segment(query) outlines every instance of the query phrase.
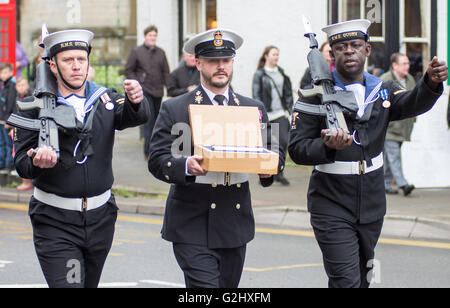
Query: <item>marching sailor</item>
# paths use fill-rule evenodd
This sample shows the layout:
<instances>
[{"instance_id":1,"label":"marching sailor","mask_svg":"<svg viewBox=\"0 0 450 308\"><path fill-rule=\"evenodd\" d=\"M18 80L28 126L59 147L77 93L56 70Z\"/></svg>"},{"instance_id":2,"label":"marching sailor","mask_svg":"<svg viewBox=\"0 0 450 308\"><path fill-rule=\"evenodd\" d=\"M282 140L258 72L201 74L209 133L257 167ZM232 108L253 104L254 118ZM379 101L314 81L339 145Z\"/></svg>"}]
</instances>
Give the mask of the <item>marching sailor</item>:
<instances>
[{"instance_id":1,"label":"marching sailor","mask_svg":"<svg viewBox=\"0 0 450 308\"><path fill-rule=\"evenodd\" d=\"M371 51L371 47L367 30L371 23L367 20L355 20L332 25L322 29L327 33L331 47L331 56L337 68L332 72L337 91L347 90L353 92L359 108L354 119L346 121L350 132L345 132L341 129L335 132L331 138L326 138L327 131L324 117L303 113L298 111L293 114L293 122L290 136L289 155L296 164L316 166L310 178L308 194L308 209L311 214L311 223L323 255L325 269L329 279L329 287L369 287L370 279L366 277L371 268L370 261L374 259L374 250L380 235L386 210L386 199L384 187L383 149L386 132L389 122L417 116L430 110L443 92L443 82L448 78L448 70L446 64L434 58L429 65L426 74L412 91L407 91L391 81L385 82L372 75L364 72L364 66ZM318 98L314 98L312 103L319 104Z\"/></svg>"},{"instance_id":2,"label":"marching sailor","mask_svg":"<svg viewBox=\"0 0 450 308\"><path fill-rule=\"evenodd\" d=\"M185 52L195 55L197 68L200 72L201 85L191 92L164 102L155 126L150 148L149 170L157 178L168 183L172 184L166 204L166 208L162 230L162 237L173 243L174 254L184 274L187 287L234 288L238 286L243 268L247 243L254 238L255 226L251 203L248 174L207 172L200 165L202 157L194 156L190 145L183 144L183 153L173 153L172 150L180 146L176 141L180 136L179 123L189 124L188 105L193 104L234 106L253 106L259 109L263 125L268 123L267 114L262 103L233 92L230 87L236 50L242 45L243 39L237 34L229 30L213 29L191 38L185 45ZM260 175L260 181L263 186L270 186L273 182L273 176ZM280 153L279 169L283 165L285 157ZM269 137L267 147L271 150L272 144ZM271 137L270 128L266 134Z\"/></svg>"},{"instance_id":3,"label":"marching sailor","mask_svg":"<svg viewBox=\"0 0 450 308\"><path fill-rule=\"evenodd\" d=\"M59 132L60 159L51 147L38 148L39 133L22 129L17 130L15 144L16 153L15 160L17 171L21 177L32 179L35 189L29 205L29 213L33 228L34 242L39 261L49 287L83 287L94 288L98 286L103 266L112 244L115 223L118 209L111 191L113 182L112 159L115 131L145 123L149 115L147 104L142 104L144 98L141 86L134 80L124 80L125 96L86 80L89 66L90 43L94 36L92 32L84 30L67 30L50 34L44 38L43 43L46 49L51 71L56 77L58 92L58 103L72 106L76 113L77 129ZM38 118L38 111L22 112L22 116L34 119Z\"/></svg>"}]
</instances>

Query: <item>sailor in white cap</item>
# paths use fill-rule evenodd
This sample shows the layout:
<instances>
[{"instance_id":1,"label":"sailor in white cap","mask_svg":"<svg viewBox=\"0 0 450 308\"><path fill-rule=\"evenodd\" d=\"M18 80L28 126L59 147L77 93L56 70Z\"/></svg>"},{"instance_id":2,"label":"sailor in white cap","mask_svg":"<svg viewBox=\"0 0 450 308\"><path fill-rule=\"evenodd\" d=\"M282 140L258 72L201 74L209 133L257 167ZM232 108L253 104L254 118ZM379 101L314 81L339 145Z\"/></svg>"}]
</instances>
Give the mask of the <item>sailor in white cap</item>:
<instances>
[{"instance_id":1,"label":"sailor in white cap","mask_svg":"<svg viewBox=\"0 0 450 308\"><path fill-rule=\"evenodd\" d=\"M22 129L17 130L15 145L16 152L15 163L17 171L22 177L32 179L35 190L30 202L29 211L32 224L36 251L47 282L50 287L97 287L105 260L111 247L117 213L117 208L111 189L113 183L112 158L115 130L120 130L145 123L149 115L147 104L140 104L143 100L142 89L136 80L128 80L124 82L125 97L114 90L102 87L86 80L88 74L90 45L94 33L84 30L67 30L49 34L43 41L46 51L49 68L56 77L58 93L57 105L64 104L75 108L77 129L59 132L60 159L51 147L38 148L39 133ZM23 116L35 119L37 115L34 111L23 112Z\"/></svg>"},{"instance_id":2,"label":"sailor in white cap","mask_svg":"<svg viewBox=\"0 0 450 308\"><path fill-rule=\"evenodd\" d=\"M325 126L325 121L319 116L299 112L295 113L290 138L289 155L296 164L316 166L311 176L308 194L308 206L315 235L321 249L330 287L368 287L372 278L369 273L375 273L370 265L375 256L374 250L380 235L386 210L386 199L384 187L383 150L386 131L389 122L417 116L431 109L443 92L443 82L448 78L448 69L445 63L433 58L424 76L412 91L407 91L391 81L386 82L364 71L365 63L371 52L368 31L371 22L364 20L355 20L328 26L323 29L327 34L332 48L331 55L337 67L332 73L336 91L352 91L358 103L359 109L354 118L346 118L349 133L340 129L329 139L324 137L330 132ZM320 104L320 100L316 96L311 103Z\"/></svg>"},{"instance_id":3,"label":"sailor in white cap","mask_svg":"<svg viewBox=\"0 0 450 308\"><path fill-rule=\"evenodd\" d=\"M179 131L180 124L189 127L188 105L195 104L226 106L253 106L259 108L262 123L268 123L267 114L261 102L239 95L230 89L235 53L244 41L236 32L224 29L213 29L200 34L190 39L185 46L185 51L196 55L196 65L200 73L200 85L193 91L164 102L156 123L150 146L149 170L157 178L172 185L167 200L162 233L163 239L173 242L174 254L184 274L187 287L237 288L240 280L244 263L247 243L254 238L255 226L251 203L248 174L208 172L201 167L202 157L194 156L190 144L183 144L183 154L173 150L181 148L177 139L186 140L186 136L190 136L190 131ZM273 176L259 175L262 186L270 186L273 182ZM280 170L284 163L284 154L280 152ZM270 137L266 148L271 148ZM271 136L270 128L266 135Z\"/></svg>"}]
</instances>

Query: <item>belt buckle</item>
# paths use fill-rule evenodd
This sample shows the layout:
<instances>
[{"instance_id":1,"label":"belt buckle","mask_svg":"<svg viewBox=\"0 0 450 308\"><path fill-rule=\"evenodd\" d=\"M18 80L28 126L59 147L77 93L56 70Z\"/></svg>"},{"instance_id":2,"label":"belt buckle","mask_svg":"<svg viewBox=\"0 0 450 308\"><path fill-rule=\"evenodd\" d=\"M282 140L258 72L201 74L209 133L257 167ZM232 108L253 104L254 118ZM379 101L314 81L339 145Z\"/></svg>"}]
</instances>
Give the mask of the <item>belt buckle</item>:
<instances>
[{"instance_id":1,"label":"belt buckle","mask_svg":"<svg viewBox=\"0 0 450 308\"><path fill-rule=\"evenodd\" d=\"M366 173L366 166L365 161L358 161L359 167L359 175L362 175Z\"/></svg>"}]
</instances>

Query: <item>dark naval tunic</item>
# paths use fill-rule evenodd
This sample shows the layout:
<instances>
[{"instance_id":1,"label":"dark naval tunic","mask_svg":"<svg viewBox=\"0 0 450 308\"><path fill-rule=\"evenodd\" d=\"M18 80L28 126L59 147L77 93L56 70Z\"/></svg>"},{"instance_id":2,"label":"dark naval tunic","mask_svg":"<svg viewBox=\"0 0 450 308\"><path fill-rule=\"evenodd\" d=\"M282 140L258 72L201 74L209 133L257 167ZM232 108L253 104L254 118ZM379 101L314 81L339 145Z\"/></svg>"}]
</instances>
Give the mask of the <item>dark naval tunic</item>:
<instances>
[{"instance_id":1,"label":"dark naval tunic","mask_svg":"<svg viewBox=\"0 0 450 308\"><path fill-rule=\"evenodd\" d=\"M357 117L355 121L347 119L347 123L350 133L354 133L356 141L350 147L340 151L327 148L321 138L321 130L326 128L325 118L304 113L295 110L290 137L289 155L296 164L315 166L340 162L359 162L366 161L369 167L371 160L380 155L383 151L386 132L389 122L417 116L430 110L443 92L442 85L436 93L427 86L427 75L421 79L413 90L407 91L390 81L386 82L366 73L365 78L365 100L366 108L363 116ZM350 222L365 224L378 221L383 218L386 212L386 200L384 184L384 171L382 167L369 173L342 175L321 172L316 169L312 172L308 192L308 210L312 213L342 218ZM333 72L337 90L345 89L345 85L340 81L338 76ZM386 89L388 97L383 97L380 93ZM316 98L312 103L320 104Z\"/></svg>"},{"instance_id":2,"label":"dark naval tunic","mask_svg":"<svg viewBox=\"0 0 450 308\"><path fill-rule=\"evenodd\" d=\"M39 133L17 128L15 144L15 163L18 174L23 178L32 179L34 186L45 192L68 198L87 198L100 195L111 188L114 180L112 166L112 160L115 130L121 130L142 124L148 119L148 112L147 104L139 104L135 105L129 102L128 98L110 89L102 88L93 83L87 82L86 91L86 105L97 106L92 123L92 128L87 142L92 146L93 153L86 158L84 155L76 155L79 159L73 159L75 154L80 154L84 143L79 143L80 137L78 133L73 131L64 132L59 129L59 142L61 159L53 169L43 169L33 166L32 159L27 156L27 151L32 148L37 148ZM30 214L41 213L68 223L79 225L85 224L81 213L68 213L63 210L47 206L30 207ZM29 118L37 118L39 111L33 110L20 114ZM64 103L64 99L60 96L57 104ZM86 113L85 120L89 117L90 113Z\"/></svg>"}]
</instances>

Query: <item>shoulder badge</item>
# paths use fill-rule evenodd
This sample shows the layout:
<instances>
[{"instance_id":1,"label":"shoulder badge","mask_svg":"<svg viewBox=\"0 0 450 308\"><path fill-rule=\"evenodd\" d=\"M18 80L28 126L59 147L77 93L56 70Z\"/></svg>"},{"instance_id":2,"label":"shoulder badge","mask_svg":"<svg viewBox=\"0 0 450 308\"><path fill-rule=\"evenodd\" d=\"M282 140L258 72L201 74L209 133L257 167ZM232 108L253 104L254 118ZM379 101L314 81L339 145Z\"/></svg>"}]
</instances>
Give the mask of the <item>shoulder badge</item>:
<instances>
[{"instance_id":1,"label":"shoulder badge","mask_svg":"<svg viewBox=\"0 0 450 308\"><path fill-rule=\"evenodd\" d=\"M235 103L239 106L240 106L240 100L239 100L234 92L232 92L232 95Z\"/></svg>"},{"instance_id":2,"label":"shoulder badge","mask_svg":"<svg viewBox=\"0 0 450 308\"><path fill-rule=\"evenodd\" d=\"M296 130L297 129L296 124L296 120L299 119L299 112L293 112L292 117L292 125L291 129L294 130Z\"/></svg>"},{"instance_id":3,"label":"shoulder badge","mask_svg":"<svg viewBox=\"0 0 450 308\"><path fill-rule=\"evenodd\" d=\"M195 101L197 104L201 104L203 102L203 98L202 93L201 91L198 91L196 92Z\"/></svg>"}]
</instances>

